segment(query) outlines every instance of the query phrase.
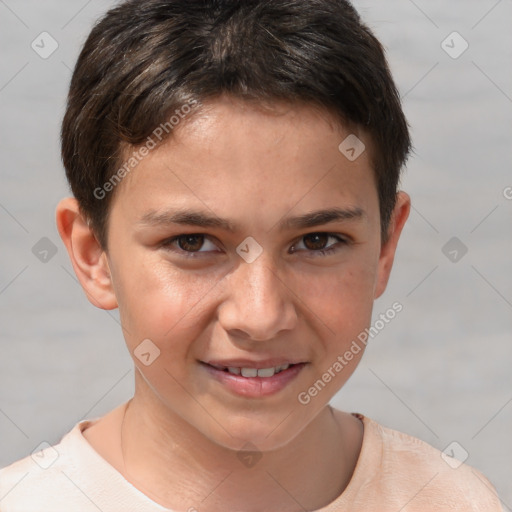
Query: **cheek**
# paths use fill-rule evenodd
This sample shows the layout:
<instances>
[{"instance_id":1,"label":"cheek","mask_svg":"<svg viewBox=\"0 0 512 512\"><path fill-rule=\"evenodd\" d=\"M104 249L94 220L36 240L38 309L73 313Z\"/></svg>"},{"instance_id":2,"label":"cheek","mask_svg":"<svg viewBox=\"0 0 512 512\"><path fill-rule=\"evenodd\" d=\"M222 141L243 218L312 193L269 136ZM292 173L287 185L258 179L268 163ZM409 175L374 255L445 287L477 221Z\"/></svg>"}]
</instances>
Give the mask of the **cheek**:
<instances>
[{"instance_id":1,"label":"cheek","mask_svg":"<svg viewBox=\"0 0 512 512\"><path fill-rule=\"evenodd\" d=\"M208 293L215 293L215 284L220 278L200 277L171 270L169 266L161 266L150 272L133 272L125 280L125 299L120 306L120 314L126 343L135 365L140 372L147 384L164 403L170 395L177 407L189 402L181 384L189 379L188 371L195 360L197 345L196 340L201 337L208 325L208 311L204 309L208 303Z\"/></svg>"},{"instance_id":2,"label":"cheek","mask_svg":"<svg viewBox=\"0 0 512 512\"><path fill-rule=\"evenodd\" d=\"M314 274L297 274L295 293L306 306L308 310L315 314L329 329L330 334L338 336L354 332L366 327L366 323L370 321L373 302L373 293L376 274L375 264L369 261L361 260L356 264L352 264L322 271Z\"/></svg>"},{"instance_id":3,"label":"cheek","mask_svg":"<svg viewBox=\"0 0 512 512\"><path fill-rule=\"evenodd\" d=\"M187 339L193 339L194 330L199 327L198 316L200 314L202 302L210 293L214 293L219 278L205 274L201 275L175 269L164 261L156 260L125 267L121 277L123 285L118 298L121 321L129 348L132 352L141 341L147 338L163 349L172 342L174 355L187 347L182 347Z\"/></svg>"}]
</instances>

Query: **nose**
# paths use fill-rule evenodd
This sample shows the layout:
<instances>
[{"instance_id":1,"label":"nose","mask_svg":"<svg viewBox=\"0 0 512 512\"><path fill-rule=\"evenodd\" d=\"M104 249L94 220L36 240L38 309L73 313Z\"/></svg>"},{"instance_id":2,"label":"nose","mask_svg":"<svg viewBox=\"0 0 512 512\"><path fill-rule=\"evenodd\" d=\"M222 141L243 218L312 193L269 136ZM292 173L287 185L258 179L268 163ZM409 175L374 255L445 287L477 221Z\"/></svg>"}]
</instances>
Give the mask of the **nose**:
<instances>
[{"instance_id":1,"label":"nose","mask_svg":"<svg viewBox=\"0 0 512 512\"><path fill-rule=\"evenodd\" d=\"M297 316L293 300L294 295L290 287L292 283L286 283L270 260L263 254L251 263L243 262L226 278L227 293L226 298L219 308L219 321L227 333L239 339L262 341L275 339L283 331L291 330L296 326Z\"/></svg>"}]
</instances>

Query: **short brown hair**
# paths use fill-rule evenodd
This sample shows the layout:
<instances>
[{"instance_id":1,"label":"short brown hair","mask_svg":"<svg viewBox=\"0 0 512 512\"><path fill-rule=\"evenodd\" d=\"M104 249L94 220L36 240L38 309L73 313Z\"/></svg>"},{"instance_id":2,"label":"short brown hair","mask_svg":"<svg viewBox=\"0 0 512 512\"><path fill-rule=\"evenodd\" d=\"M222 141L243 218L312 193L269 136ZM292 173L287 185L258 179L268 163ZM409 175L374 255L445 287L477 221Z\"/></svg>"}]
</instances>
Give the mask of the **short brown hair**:
<instances>
[{"instance_id":1,"label":"short brown hair","mask_svg":"<svg viewBox=\"0 0 512 512\"><path fill-rule=\"evenodd\" d=\"M111 179L122 164L126 148L143 144L159 125L167 122L169 115L188 103L211 100L225 93L260 105L278 101L308 103L324 108L342 123L353 123L368 132L374 145L373 164L379 199L382 235L384 239L395 202L400 173L411 147L406 119L381 45L347 0L128 0L111 9L96 23L84 45L74 69L61 134L63 162L72 191L103 248L107 247L106 231L109 209L113 193L99 197L96 191Z\"/></svg>"}]
</instances>

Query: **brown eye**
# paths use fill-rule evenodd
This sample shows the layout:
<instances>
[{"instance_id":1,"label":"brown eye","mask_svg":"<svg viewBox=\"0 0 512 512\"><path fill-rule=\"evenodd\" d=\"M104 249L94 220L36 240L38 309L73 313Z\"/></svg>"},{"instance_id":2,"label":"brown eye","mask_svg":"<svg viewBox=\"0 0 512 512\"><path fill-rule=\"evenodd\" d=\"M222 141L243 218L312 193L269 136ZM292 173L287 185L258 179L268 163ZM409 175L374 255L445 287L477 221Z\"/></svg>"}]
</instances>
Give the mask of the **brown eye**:
<instances>
[{"instance_id":1,"label":"brown eye","mask_svg":"<svg viewBox=\"0 0 512 512\"><path fill-rule=\"evenodd\" d=\"M197 233L190 233L175 236L162 242L160 246L167 251L177 254L179 256L187 258L205 257L210 256L214 253L219 253L218 246L210 240L208 235Z\"/></svg>"},{"instance_id":2,"label":"brown eye","mask_svg":"<svg viewBox=\"0 0 512 512\"><path fill-rule=\"evenodd\" d=\"M330 235L326 233L312 233L314 234L307 235L303 237L305 244L306 248L310 250L319 250L324 249L327 242L330 237Z\"/></svg>"},{"instance_id":3,"label":"brown eye","mask_svg":"<svg viewBox=\"0 0 512 512\"><path fill-rule=\"evenodd\" d=\"M336 234L323 232L319 232L317 233L312 233L302 236L298 244L297 244L291 248L291 254L299 251L301 252L305 251L308 257L324 256L328 256L335 253L342 248L342 246L347 245L351 242L344 237ZM335 242L327 245L330 240Z\"/></svg>"},{"instance_id":4,"label":"brown eye","mask_svg":"<svg viewBox=\"0 0 512 512\"><path fill-rule=\"evenodd\" d=\"M176 238L179 248L187 252L195 252L200 250L204 242L204 235L199 235L194 234L190 235L182 235Z\"/></svg>"}]
</instances>

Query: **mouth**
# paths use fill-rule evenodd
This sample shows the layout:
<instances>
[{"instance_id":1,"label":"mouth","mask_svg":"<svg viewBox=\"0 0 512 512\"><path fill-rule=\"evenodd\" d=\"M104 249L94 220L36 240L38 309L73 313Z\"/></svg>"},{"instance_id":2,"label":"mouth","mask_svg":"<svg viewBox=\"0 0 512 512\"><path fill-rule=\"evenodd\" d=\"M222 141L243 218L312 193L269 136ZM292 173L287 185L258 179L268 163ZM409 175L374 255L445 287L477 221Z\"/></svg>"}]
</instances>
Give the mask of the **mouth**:
<instances>
[{"instance_id":1,"label":"mouth","mask_svg":"<svg viewBox=\"0 0 512 512\"><path fill-rule=\"evenodd\" d=\"M271 361L253 362L248 361L210 362L201 362L201 366L218 382L231 392L248 398L260 398L277 393L289 385L303 369L308 364L305 362L292 362L280 360L276 362Z\"/></svg>"},{"instance_id":2,"label":"mouth","mask_svg":"<svg viewBox=\"0 0 512 512\"><path fill-rule=\"evenodd\" d=\"M284 364L275 366L271 366L263 368L259 368L248 366L228 366L209 364L211 366L216 369L220 371L227 372L234 375L240 375L245 378L255 378L253 377L269 378L283 371L288 370L291 366L295 365L290 363L286 363Z\"/></svg>"}]
</instances>

